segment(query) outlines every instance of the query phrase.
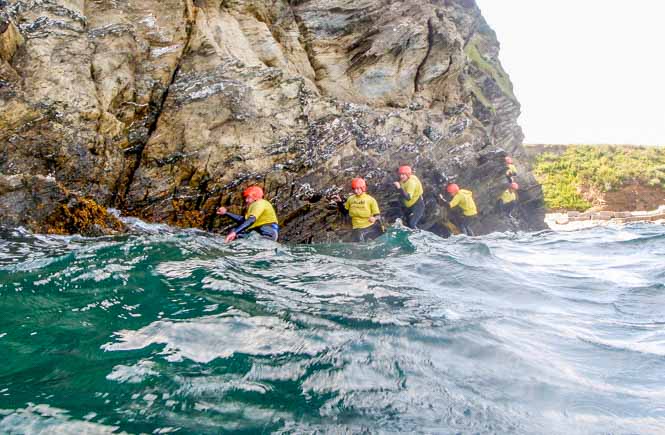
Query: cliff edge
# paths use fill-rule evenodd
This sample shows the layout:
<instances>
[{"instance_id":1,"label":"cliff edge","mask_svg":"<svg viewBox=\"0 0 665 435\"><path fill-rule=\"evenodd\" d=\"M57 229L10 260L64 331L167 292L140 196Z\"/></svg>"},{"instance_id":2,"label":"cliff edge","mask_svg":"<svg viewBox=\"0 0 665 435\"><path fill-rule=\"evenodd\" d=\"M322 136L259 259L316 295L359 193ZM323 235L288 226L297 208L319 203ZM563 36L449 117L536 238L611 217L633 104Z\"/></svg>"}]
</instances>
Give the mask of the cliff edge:
<instances>
[{"instance_id":1,"label":"cliff edge","mask_svg":"<svg viewBox=\"0 0 665 435\"><path fill-rule=\"evenodd\" d=\"M350 178L363 175L389 221L399 215L398 197L391 186L398 164L410 164L425 185L427 210L422 228L446 235L446 209L436 198L447 181L473 190L481 214L474 228L478 234L512 229L535 230L545 227L542 190L531 174L521 143L523 135L516 121L520 109L508 77L498 61L499 44L473 0L402 1L374 0L136 0L0 0L0 178L20 176L25 190L35 176L51 177L71 194L146 220L216 230L226 224L214 212L219 205L239 207L241 187L259 183L276 207L283 223L283 239L297 243L337 238L343 221L329 202L330 195L347 191ZM520 171L520 208L515 220L507 220L493 207L505 184L503 157L512 154ZM41 229L13 213L11 223ZM0 220L5 224L12 205L0 209Z\"/></svg>"}]
</instances>

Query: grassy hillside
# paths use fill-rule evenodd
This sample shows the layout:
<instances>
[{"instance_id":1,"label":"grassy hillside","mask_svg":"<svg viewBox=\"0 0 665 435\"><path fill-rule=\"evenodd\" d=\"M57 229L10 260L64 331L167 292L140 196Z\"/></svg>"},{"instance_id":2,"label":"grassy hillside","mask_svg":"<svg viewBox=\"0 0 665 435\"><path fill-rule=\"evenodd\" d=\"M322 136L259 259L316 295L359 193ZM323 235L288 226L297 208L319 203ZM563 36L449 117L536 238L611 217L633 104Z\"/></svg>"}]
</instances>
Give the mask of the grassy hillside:
<instances>
[{"instance_id":1,"label":"grassy hillside","mask_svg":"<svg viewBox=\"0 0 665 435\"><path fill-rule=\"evenodd\" d=\"M626 185L635 183L665 190L665 148L651 147L607 146L580 146L569 146L561 155L545 152L537 157L534 167L534 173L543 187L546 205L550 209L585 210L593 205L583 197L583 192L592 190L600 193L615 191Z\"/></svg>"}]
</instances>

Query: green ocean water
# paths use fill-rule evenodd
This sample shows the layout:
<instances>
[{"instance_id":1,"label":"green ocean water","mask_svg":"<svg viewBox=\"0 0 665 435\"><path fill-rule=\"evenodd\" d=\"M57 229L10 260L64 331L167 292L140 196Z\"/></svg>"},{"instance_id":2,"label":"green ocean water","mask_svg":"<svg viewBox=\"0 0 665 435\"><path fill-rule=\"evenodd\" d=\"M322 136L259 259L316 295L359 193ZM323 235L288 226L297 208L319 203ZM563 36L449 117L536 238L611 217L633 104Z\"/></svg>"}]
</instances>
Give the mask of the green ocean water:
<instances>
[{"instance_id":1,"label":"green ocean water","mask_svg":"<svg viewBox=\"0 0 665 435\"><path fill-rule=\"evenodd\" d=\"M600 228L568 233L504 234L443 239L428 233L395 228L371 244L284 245L254 238L227 245L216 235L136 222L136 235L92 239L33 235L14 229L0 232L0 433L387 433L665 433L665 227L654 225Z\"/></svg>"}]
</instances>

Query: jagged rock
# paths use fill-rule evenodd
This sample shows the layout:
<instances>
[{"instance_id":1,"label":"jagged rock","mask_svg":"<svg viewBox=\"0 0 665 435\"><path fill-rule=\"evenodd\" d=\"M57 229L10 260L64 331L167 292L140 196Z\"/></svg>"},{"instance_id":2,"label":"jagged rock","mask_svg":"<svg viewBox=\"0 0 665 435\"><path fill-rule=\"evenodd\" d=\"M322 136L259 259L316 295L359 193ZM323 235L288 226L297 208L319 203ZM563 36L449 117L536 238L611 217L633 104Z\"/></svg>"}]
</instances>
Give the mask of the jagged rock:
<instances>
[{"instance_id":1,"label":"jagged rock","mask_svg":"<svg viewBox=\"0 0 665 435\"><path fill-rule=\"evenodd\" d=\"M0 221L3 225L13 227L23 226L35 232L54 234L80 234L88 236L96 236L121 232L125 230L125 226L113 215L107 212L105 208L88 198L84 198L69 191L56 182L54 178L37 175L16 175L10 176L0 175Z\"/></svg>"},{"instance_id":2,"label":"jagged rock","mask_svg":"<svg viewBox=\"0 0 665 435\"><path fill-rule=\"evenodd\" d=\"M18 48L23 44L24 40L12 21L0 15L0 59L3 63L10 62Z\"/></svg>"},{"instance_id":3,"label":"jagged rock","mask_svg":"<svg viewBox=\"0 0 665 435\"><path fill-rule=\"evenodd\" d=\"M328 198L347 189L351 177L364 176L389 221L399 215L399 202L392 186L398 164L410 163L425 185L428 208L423 227L446 235L446 208L435 199L447 180L473 190L481 212L475 231L543 228L542 192L525 165L520 164L522 132L515 122L520 111L510 81L498 62L498 42L473 1L306 0L300 1L237 0L220 2L182 0L100 1L24 0L9 1L8 14L25 41L7 63L17 75L0 83L0 171L9 174L52 174L65 185L108 205L149 220L215 230L226 225L214 212L219 205L241 205L240 189L251 183L262 184L283 220L283 239L297 242L327 240L344 224ZM496 198L505 187L503 156L513 154L520 170L520 202L516 225L495 210Z\"/></svg>"}]
</instances>

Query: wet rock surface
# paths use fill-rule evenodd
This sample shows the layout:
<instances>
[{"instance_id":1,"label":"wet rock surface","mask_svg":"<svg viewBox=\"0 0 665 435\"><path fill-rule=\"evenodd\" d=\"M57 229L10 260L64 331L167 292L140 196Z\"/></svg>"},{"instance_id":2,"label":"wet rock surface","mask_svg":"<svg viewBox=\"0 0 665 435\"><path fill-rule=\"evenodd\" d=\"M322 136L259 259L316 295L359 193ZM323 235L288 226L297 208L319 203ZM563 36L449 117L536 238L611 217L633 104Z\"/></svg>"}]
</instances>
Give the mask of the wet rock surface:
<instances>
[{"instance_id":1,"label":"wet rock surface","mask_svg":"<svg viewBox=\"0 0 665 435\"><path fill-rule=\"evenodd\" d=\"M2 11L6 29L0 36L0 174L52 175L61 185L97 202L149 220L218 231L230 223L214 214L220 204L239 212L242 187L259 183L278 210L283 226L282 239L294 242L336 240L349 228L329 199L335 194L348 191L350 178L363 175L389 223L401 213L393 183L398 165L410 164L425 185L427 209L422 227L446 236L446 209L437 198L447 180L473 190L481 214L474 228L478 234L513 229L534 230L543 228L542 194L527 165L520 163L522 134L515 121L520 111L509 80L498 61L498 42L473 1L301 1L113 0L9 0ZM496 199L505 187L503 156L513 155L520 171L520 207L510 220L495 210Z\"/></svg>"},{"instance_id":2,"label":"wet rock surface","mask_svg":"<svg viewBox=\"0 0 665 435\"><path fill-rule=\"evenodd\" d=\"M114 234L126 231L125 225L103 207L92 200L81 196L68 190L58 183L52 177L21 175L0 176L0 220L3 226L28 228L35 232L53 234L68 234L77 233L86 236L96 236Z\"/></svg>"}]
</instances>

